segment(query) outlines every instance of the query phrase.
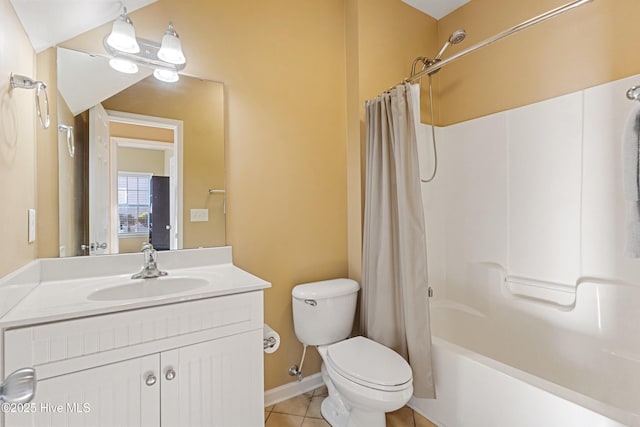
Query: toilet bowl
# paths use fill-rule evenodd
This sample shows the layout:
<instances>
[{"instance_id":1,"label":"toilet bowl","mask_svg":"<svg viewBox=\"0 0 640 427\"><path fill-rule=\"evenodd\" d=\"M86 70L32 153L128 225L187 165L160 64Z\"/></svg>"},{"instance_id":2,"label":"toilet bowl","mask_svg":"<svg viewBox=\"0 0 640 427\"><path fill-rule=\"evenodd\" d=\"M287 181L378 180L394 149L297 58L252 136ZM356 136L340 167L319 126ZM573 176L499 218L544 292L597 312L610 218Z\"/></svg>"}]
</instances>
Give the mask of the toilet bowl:
<instances>
[{"instance_id":1,"label":"toilet bowl","mask_svg":"<svg viewBox=\"0 0 640 427\"><path fill-rule=\"evenodd\" d=\"M323 360L323 379L328 387L329 395L321 405L322 416L334 427L382 427L386 425L384 413L394 411L404 406L413 395L412 374L411 369L405 360L392 350L364 337L357 337L326 346L318 346L318 350Z\"/></svg>"},{"instance_id":2,"label":"toilet bowl","mask_svg":"<svg viewBox=\"0 0 640 427\"><path fill-rule=\"evenodd\" d=\"M409 401L413 393L412 374L410 366L398 353L368 338L358 337L347 339L352 329L359 287L358 283L349 279L336 279L299 285L292 290L294 327L296 335L302 344L316 346L323 360L322 377L328 389L328 396L321 404L321 414L334 427L386 427L385 413L399 409Z\"/></svg>"}]
</instances>

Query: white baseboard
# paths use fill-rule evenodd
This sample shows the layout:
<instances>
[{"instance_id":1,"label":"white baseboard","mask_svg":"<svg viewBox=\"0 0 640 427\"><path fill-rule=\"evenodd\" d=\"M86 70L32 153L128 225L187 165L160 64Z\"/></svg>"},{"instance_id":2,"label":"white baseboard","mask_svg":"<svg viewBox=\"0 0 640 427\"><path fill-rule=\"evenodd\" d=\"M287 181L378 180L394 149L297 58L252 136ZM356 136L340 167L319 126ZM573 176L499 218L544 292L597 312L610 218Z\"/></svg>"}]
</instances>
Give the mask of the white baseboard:
<instances>
[{"instance_id":1,"label":"white baseboard","mask_svg":"<svg viewBox=\"0 0 640 427\"><path fill-rule=\"evenodd\" d=\"M306 377L304 377L302 381L296 381L268 390L264 394L264 402L265 407L270 406L283 401L318 388L324 384L320 372Z\"/></svg>"}]
</instances>

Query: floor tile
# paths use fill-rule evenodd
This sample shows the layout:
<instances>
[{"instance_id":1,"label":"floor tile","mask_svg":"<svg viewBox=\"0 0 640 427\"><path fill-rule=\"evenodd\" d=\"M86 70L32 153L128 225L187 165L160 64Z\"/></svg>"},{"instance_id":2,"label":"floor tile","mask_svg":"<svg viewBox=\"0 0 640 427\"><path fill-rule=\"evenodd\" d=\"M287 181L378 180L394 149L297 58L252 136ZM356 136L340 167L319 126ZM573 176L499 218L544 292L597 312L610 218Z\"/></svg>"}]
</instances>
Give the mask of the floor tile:
<instances>
[{"instance_id":1,"label":"floor tile","mask_svg":"<svg viewBox=\"0 0 640 427\"><path fill-rule=\"evenodd\" d=\"M392 412L386 414L387 427L415 427L415 424L412 409L406 406L396 411Z\"/></svg>"},{"instance_id":2,"label":"floor tile","mask_svg":"<svg viewBox=\"0 0 640 427\"><path fill-rule=\"evenodd\" d=\"M275 404L272 412L287 414L292 415L305 416L308 407L311 401L311 395L307 394L303 394L292 398L282 402Z\"/></svg>"},{"instance_id":3,"label":"floor tile","mask_svg":"<svg viewBox=\"0 0 640 427\"><path fill-rule=\"evenodd\" d=\"M330 424L323 419L313 418L311 418L305 417L301 427L331 427Z\"/></svg>"},{"instance_id":4,"label":"floor tile","mask_svg":"<svg viewBox=\"0 0 640 427\"><path fill-rule=\"evenodd\" d=\"M321 407L322 401L326 398L323 396L314 396L311 400L307 411L305 415L306 417L317 418L323 418L321 414Z\"/></svg>"},{"instance_id":5,"label":"floor tile","mask_svg":"<svg viewBox=\"0 0 640 427\"><path fill-rule=\"evenodd\" d=\"M265 427L331 427L322 417L320 409L322 402L328 393L326 387L323 386L316 389L268 407L265 407ZM386 414L387 427L438 427L427 419L415 412L409 407L405 406L399 410Z\"/></svg>"},{"instance_id":6,"label":"floor tile","mask_svg":"<svg viewBox=\"0 0 640 427\"><path fill-rule=\"evenodd\" d=\"M414 411L414 418L416 427L437 427L437 426L427 419L418 413Z\"/></svg>"},{"instance_id":7,"label":"floor tile","mask_svg":"<svg viewBox=\"0 0 640 427\"><path fill-rule=\"evenodd\" d=\"M268 421L265 423L265 427L301 427L304 417L300 416L290 415L273 412L269 415Z\"/></svg>"}]
</instances>

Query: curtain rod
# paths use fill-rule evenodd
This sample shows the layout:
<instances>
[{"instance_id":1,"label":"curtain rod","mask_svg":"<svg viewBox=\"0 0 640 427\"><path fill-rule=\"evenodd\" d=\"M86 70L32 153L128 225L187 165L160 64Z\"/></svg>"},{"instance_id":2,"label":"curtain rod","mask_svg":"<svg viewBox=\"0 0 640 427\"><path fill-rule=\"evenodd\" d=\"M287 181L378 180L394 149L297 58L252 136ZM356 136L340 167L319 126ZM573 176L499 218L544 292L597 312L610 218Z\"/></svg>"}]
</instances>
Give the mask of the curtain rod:
<instances>
[{"instance_id":1,"label":"curtain rod","mask_svg":"<svg viewBox=\"0 0 640 427\"><path fill-rule=\"evenodd\" d=\"M488 38L444 60L438 62L430 66L418 73L410 77L404 79L399 85L417 80L426 75L434 73L446 65L466 55L495 42L532 26L569 11L593 0L576 0L530 19L512 27L494 36Z\"/></svg>"}]
</instances>

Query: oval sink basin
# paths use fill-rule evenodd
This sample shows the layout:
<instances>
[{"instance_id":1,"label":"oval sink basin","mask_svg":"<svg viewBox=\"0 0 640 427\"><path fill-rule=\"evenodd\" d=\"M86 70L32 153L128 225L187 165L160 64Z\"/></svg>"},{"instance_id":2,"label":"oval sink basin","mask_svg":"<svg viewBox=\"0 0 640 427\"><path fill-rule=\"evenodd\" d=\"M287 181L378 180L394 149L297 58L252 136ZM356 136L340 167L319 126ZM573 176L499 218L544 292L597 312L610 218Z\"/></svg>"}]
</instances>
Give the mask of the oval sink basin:
<instances>
[{"instance_id":1,"label":"oval sink basin","mask_svg":"<svg viewBox=\"0 0 640 427\"><path fill-rule=\"evenodd\" d=\"M128 280L126 284L109 287L98 290L88 295L87 299L98 301L105 301L135 299L154 297L185 292L209 285L207 280L198 278L182 277L158 277L160 278Z\"/></svg>"}]
</instances>

